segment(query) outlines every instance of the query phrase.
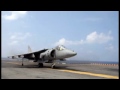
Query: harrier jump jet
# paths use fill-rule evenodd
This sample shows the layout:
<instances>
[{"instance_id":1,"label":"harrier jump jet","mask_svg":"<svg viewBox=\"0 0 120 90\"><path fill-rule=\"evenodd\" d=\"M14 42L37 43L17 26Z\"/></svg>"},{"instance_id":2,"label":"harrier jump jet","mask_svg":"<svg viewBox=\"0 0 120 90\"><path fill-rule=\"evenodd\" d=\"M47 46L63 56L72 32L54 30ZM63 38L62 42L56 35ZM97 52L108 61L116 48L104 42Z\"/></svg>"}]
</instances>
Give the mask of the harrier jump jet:
<instances>
[{"instance_id":1,"label":"harrier jump jet","mask_svg":"<svg viewBox=\"0 0 120 90\"><path fill-rule=\"evenodd\" d=\"M12 56L11 55L12 59L18 58L22 58L22 67L23 65L23 60L24 58L30 60L34 60L34 62L38 62L38 66L41 67L43 67L43 63L52 63L51 68L54 68L55 66L56 59L57 60L63 61L67 59L65 58L69 58L74 56L78 54L77 53L69 49L68 49L62 45L59 45L54 48L50 49L44 49L39 51L33 52L32 51L30 47L28 45L28 53L18 55ZM9 56L8 58L10 58Z\"/></svg>"}]
</instances>

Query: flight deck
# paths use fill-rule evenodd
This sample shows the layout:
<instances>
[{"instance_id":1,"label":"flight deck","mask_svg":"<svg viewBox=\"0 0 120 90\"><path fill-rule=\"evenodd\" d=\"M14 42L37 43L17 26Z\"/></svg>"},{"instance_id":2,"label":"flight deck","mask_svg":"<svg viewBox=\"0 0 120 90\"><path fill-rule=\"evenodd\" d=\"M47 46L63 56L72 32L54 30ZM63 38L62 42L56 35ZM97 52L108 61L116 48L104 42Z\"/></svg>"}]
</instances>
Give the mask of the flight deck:
<instances>
[{"instance_id":1,"label":"flight deck","mask_svg":"<svg viewBox=\"0 0 120 90\"><path fill-rule=\"evenodd\" d=\"M24 61L24 66L21 66L21 61L17 60L2 60L2 69L1 73L2 75L2 79L119 79L119 70L118 65L105 65L89 64L62 64L60 63L56 64L56 68L54 69L51 68L51 64L44 64L44 67L40 68L38 67L37 63L36 63L29 61Z\"/></svg>"}]
</instances>

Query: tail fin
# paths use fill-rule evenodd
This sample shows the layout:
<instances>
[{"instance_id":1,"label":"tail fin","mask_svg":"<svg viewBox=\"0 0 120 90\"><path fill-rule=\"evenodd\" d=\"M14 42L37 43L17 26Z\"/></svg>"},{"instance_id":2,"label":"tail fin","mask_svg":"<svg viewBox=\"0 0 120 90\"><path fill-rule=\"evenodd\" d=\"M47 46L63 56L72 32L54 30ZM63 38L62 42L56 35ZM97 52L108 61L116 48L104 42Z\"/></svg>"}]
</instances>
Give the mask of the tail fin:
<instances>
[{"instance_id":1,"label":"tail fin","mask_svg":"<svg viewBox=\"0 0 120 90\"><path fill-rule=\"evenodd\" d=\"M28 52L31 53L32 51L29 45L28 46Z\"/></svg>"}]
</instances>

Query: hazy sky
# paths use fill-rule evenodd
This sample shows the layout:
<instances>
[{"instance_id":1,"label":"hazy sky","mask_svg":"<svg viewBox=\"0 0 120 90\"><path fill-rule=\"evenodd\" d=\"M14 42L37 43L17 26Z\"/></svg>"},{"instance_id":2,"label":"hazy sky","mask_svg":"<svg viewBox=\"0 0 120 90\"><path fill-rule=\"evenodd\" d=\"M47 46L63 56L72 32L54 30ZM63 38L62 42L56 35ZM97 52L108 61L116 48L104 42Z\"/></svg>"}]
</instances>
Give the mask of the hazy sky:
<instances>
[{"instance_id":1,"label":"hazy sky","mask_svg":"<svg viewBox=\"0 0 120 90\"><path fill-rule=\"evenodd\" d=\"M51 48L57 45L63 45L70 49L71 49L77 52L77 56L76 56L70 59L83 60L88 60L109 61L118 61L118 12L116 11L64 11L15 11L17 12L11 11L6 11L2 12L2 57L6 57L6 56L24 53L27 53L29 44L33 51L39 50L45 48Z\"/></svg>"}]
</instances>

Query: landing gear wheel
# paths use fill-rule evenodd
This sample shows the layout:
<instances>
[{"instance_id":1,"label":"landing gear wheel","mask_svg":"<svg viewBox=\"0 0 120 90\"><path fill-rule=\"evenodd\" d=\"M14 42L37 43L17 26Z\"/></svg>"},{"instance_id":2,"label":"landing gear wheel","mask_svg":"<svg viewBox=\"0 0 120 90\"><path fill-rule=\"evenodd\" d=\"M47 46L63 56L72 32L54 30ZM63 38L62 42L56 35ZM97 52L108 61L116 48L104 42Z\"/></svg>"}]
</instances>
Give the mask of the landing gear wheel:
<instances>
[{"instance_id":1,"label":"landing gear wheel","mask_svg":"<svg viewBox=\"0 0 120 90\"><path fill-rule=\"evenodd\" d=\"M38 65L39 67L43 67L43 63L39 63Z\"/></svg>"},{"instance_id":2,"label":"landing gear wheel","mask_svg":"<svg viewBox=\"0 0 120 90\"><path fill-rule=\"evenodd\" d=\"M55 65L52 65L51 68L54 69L55 69Z\"/></svg>"}]
</instances>

